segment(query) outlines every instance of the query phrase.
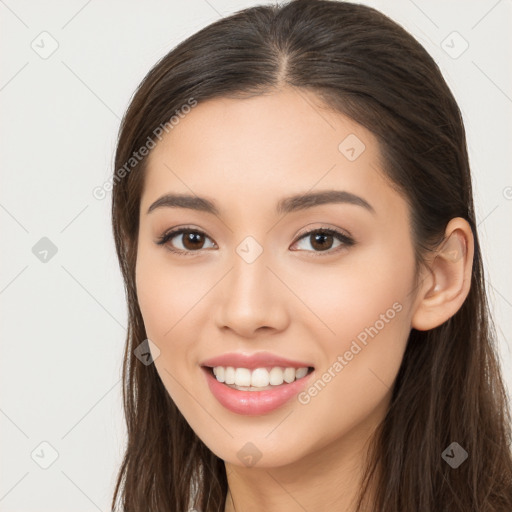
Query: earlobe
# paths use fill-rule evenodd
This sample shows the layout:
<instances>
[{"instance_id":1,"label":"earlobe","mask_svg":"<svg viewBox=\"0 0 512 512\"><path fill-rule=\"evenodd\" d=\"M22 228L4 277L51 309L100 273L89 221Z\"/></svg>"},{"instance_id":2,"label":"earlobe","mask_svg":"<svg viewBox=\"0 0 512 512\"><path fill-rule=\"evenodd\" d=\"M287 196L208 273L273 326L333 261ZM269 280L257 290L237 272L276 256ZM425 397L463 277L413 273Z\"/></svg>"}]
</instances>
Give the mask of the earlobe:
<instances>
[{"instance_id":1,"label":"earlobe","mask_svg":"<svg viewBox=\"0 0 512 512\"><path fill-rule=\"evenodd\" d=\"M461 218L453 218L446 227L444 241L437 250L435 250L429 264L430 279L425 281L425 286L420 289L417 299L417 305L412 320L412 327L418 330L428 330L439 326L455 314L461 307L469 292L471 281L474 246L472 231L468 222Z\"/></svg>"}]
</instances>

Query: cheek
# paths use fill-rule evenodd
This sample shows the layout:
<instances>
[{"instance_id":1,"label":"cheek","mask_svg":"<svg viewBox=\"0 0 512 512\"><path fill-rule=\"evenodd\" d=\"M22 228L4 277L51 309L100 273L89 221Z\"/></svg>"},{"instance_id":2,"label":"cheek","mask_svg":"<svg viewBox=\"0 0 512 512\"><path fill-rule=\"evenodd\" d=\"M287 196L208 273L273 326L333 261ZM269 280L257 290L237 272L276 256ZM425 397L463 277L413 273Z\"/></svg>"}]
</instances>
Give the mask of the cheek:
<instances>
[{"instance_id":1,"label":"cheek","mask_svg":"<svg viewBox=\"0 0 512 512\"><path fill-rule=\"evenodd\" d=\"M147 337L157 345L160 351L159 357L155 359L155 366L166 388L182 412L191 408L190 396L183 387L184 382L195 382L196 377L203 378L197 364L202 352L200 342L205 339L211 311L212 290L222 275L223 270L214 267L208 268L198 264L193 270L189 263L182 265L170 260L165 248L157 249L141 246L138 253L136 269L136 283L139 307L142 315Z\"/></svg>"},{"instance_id":2,"label":"cheek","mask_svg":"<svg viewBox=\"0 0 512 512\"><path fill-rule=\"evenodd\" d=\"M200 301L208 290L208 282L214 279L208 279L203 272L186 271L178 265L170 264L164 253L165 249L153 250L147 250L141 248L138 254L136 270L136 285L139 304L148 336L162 341L176 339L176 334L186 323L190 329L189 317L192 312L200 311Z\"/></svg>"},{"instance_id":3,"label":"cheek","mask_svg":"<svg viewBox=\"0 0 512 512\"><path fill-rule=\"evenodd\" d=\"M363 342L378 331L379 335L385 331L401 330L404 324L409 325L408 311L411 300L409 293L414 274L413 259L408 257L396 258L394 254L377 254L371 259L354 259L353 263L343 263L335 267L325 268L318 267L314 272L300 272L301 278L293 280L292 273L288 277L288 282L295 282L294 289L309 308L309 312L306 316L310 329L316 328L325 340L329 340L325 348L340 351L348 350L352 340L357 339Z\"/></svg>"},{"instance_id":4,"label":"cheek","mask_svg":"<svg viewBox=\"0 0 512 512\"><path fill-rule=\"evenodd\" d=\"M138 300L147 336L159 349L159 356L153 360L158 373L166 389L184 416L194 404L190 399L190 386L183 387L191 377L191 371L195 371L193 362L196 355L196 347L194 340L201 339L198 333L199 325L193 322L194 316L201 311L201 297L206 294L204 279L202 285L193 273L186 273L178 267L170 265L158 251L139 249L136 270L136 283Z\"/></svg>"},{"instance_id":5,"label":"cheek","mask_svg":"<svg viewBox=\"0 0 512 512\"><path fill-rule=\"evenodd\" d=\"M301 403L318 417L327 417L333 426L329 433L334 436L339 434L336 429L341 425L348 430L385 405L400 366L410 330L411 308L410 288L414 275L414 260L412 254L397 254L394 250L387 253L380 252L367 259L362 258L352 265L332 271L315 284L312 279L303 283L303 291L314 285L315 294L309 295L311 307L330 329L316 338L323 354L322 364L317 373L317 378L301 397Z\"/></svg>"}]
</instances>

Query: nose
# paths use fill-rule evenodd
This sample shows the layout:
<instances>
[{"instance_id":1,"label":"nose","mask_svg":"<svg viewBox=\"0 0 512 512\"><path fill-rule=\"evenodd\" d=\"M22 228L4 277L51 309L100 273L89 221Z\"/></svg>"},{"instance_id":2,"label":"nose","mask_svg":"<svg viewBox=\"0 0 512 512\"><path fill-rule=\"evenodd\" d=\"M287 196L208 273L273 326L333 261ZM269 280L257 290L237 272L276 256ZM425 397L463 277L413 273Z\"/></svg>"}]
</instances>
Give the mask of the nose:
<instances>
[{"instance_id":1,"label":"nose","mask_svg":"<svg viewBox=\"0 0 512 512\"><path fill-rule=\"evenodd\" d=\"M289 322L288 308L290 304L290 298L284 285L276 276L276 271L270 268L264 251L255 261L247 262L235 252L231 270L222 281L221 285L217 290L215 321L218 328L231 331L240 337L253 338L266 332L270 333L285 330Z\"/></svg>"}]
</instances>

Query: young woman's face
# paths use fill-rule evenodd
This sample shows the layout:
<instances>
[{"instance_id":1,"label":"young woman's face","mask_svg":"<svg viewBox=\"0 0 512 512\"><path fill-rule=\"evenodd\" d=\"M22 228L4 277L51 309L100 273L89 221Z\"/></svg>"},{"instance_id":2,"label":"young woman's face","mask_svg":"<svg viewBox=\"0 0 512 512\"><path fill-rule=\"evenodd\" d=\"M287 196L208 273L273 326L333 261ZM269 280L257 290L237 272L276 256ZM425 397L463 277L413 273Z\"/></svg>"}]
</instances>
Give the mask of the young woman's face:
<instances>
[{"instance_id":1,"label":"young woman's face","mask_svg":"<svg viewBox=\"0 0 512 512\"><path fill-rule=\"evenodd\" d=\"M194 431L213 452L226 461L238 465L279 466L321 454L328 457L357 450L385 414L406 344L415 307L414 256L407 203L383 177L376 138L369 131L347 118L320 108L319 100L309 92L284 89L276 93L244 99L214 99L193 107L153 150L149 157L141 203L136 278L137 292L148 338L159 350L154 352L156 368L169 394ZM218 381L204 365L236 368L216 371L221 380L236 377L241 385L273 383L265 391L238 390ZM285 367L314 367L307 376L277 369ZM189 196L189 201L163 201L151 206L165 194ZM163 245L156 242L173 228L185 231L171 236ZM242 356L263 355L248 362ZM226 354L226 361L208 361ZM327 193L314 200L310 195Z\"/></svg>"}]
</instances>

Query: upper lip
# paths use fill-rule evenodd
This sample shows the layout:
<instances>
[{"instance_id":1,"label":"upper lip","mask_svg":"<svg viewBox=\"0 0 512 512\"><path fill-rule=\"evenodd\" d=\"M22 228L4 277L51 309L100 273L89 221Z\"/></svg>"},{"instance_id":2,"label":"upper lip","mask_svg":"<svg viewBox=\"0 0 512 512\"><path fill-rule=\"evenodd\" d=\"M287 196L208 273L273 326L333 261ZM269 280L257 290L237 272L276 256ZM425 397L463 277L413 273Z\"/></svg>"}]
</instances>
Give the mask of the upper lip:
<instances>
[{"instance_id":1,"label":"upper lip","mask_svg":"<svg viewBox=\"0 0 512 512\"><path fill-rule=\"evenodd\" d=\"M252 369L266 367L291 367L295 368L314 367L311 363L290 360L268 352L259 352L254 354L234 353L228 353L205 360L200 363L201 366L214 367L219 366Z\"/></svg>"}]
</instances>

